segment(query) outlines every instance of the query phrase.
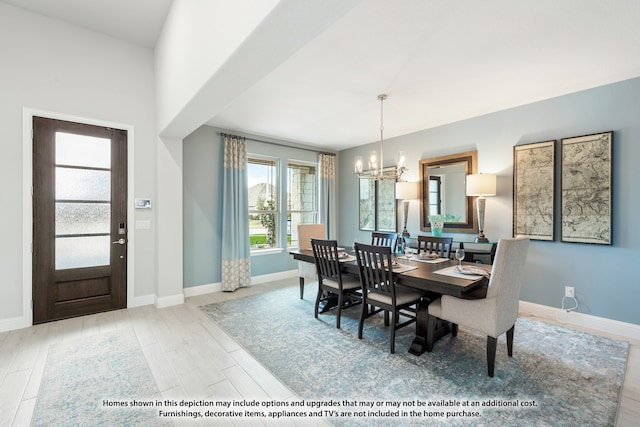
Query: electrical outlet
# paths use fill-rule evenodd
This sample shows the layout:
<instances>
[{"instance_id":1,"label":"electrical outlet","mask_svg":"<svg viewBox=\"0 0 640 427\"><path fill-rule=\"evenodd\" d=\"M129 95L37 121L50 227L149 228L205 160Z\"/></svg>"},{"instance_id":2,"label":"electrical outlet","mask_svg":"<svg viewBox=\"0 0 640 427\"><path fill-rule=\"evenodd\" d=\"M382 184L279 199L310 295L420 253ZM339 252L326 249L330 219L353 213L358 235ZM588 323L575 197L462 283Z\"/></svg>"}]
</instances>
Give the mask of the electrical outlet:
<instances>
[{"instance_id":1,"label":"electrical outlet","mask_svg":"<svg viewBox=\"0 0 640 427\"><path fill-rule=\"evenodd\" d=\"M575 298L575 296L574 287L569 286L565 286L565 297L570 298Z\"/></svg>"}]
</instances>

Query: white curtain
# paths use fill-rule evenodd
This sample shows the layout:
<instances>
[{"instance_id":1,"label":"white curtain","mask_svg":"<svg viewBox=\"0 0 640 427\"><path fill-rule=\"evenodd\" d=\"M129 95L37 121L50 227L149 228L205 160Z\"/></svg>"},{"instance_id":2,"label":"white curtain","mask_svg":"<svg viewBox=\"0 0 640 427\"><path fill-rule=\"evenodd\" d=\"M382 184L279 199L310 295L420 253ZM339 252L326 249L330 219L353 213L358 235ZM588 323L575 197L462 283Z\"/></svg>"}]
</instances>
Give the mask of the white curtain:
<instances>
[{"instance_id":1,"label":"white curtain","mask_svg":"<svg viewBox=\"0 0 640 427\"><path fill-rule=\"evenodd\" d=\"M248 201L247 180L247 152L244 138L228 135L223 135L224 143L223 209L222 228L222 249L221 281L223 291L233 291L240 287L251 285L250 245L249 236Z\"/></svg>"},{"instance_id":2,"label":"white curtain","mask_svg":"<svg viewBox=\"0 0 640 427\"><path fill-rule=\"evenodd\" d=\"M337 239L337 231L336 187L335 178L335 162L336 156L332 154L321 153L319 156L319 174L320 178L319 187L320 198L319 215L319 222L325 225L327 239Z\"/></svg>"}]
</instances>

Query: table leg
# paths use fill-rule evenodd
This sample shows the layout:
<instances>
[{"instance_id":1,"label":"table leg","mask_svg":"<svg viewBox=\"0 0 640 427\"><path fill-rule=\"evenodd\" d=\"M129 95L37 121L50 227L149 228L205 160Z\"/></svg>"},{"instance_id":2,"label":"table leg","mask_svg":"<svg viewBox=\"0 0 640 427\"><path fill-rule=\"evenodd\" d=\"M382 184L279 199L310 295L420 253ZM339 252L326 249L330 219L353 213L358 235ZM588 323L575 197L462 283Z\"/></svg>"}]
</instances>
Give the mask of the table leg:
<instances>
[{"instance_id":1,"label":"table leg","mask_svg":"<svg viewBox=\"0 0 640 427\"><path fill-rule=\"evenodd\" d=\"M426 351L427 329L428 312L427 310L429 302L424 300L422 300L418 305L416 316L416 335L409 349L409 353L418 356Z\"/></svg>"},{"instance_id":2,"label":"table leg","mask_svg":"<svg viewBox=\"0 0 640 427\"><path fill-rule=\"evenodd\" d=\"M409 349L409 353L418 356L426 352L431 352L434 342L451 332L451 323L437 319L434 325L429 325L428 306L430 302L429 300L423 299L418 306L416 317L416 335ZM429 343L430 334L428 330L429 326L433 327L433 341Z\"/></svg>"}]
</instances>

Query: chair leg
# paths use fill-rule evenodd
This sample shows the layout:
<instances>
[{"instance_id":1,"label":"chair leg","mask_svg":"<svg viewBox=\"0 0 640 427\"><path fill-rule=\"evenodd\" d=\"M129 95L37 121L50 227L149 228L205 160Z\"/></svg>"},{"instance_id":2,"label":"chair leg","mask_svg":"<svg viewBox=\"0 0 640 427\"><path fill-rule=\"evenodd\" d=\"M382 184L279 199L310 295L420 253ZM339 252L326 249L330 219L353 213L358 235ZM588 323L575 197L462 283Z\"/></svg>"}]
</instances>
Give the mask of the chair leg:
<instances>
[{"instance_id":1,"label":"chair leg","mask_svg":"<svg viewBox=\"0 0 640 427\"><path fill-rule=\"evenodd\" d=\"M314 315L317 320L318 317L318 313L320 301L322 297L323 289L322 291L322 287L319 283L318 290L318 292L314 308Z\"/></svg>"},{"instance_id":2,"label":"chair leg","mask_svg":"<svg viewBox=\"0 0 640 427\"><path fill-rule=\"evenodd\" d=\"M515 323L507 332L506 336L507 338L507 345L508 355L509 357L513 357L513 341L514 335Z\"/></svg>"},{"instance_id":3,"label":"chair leg","mask_svg":"<svg viewBox=\"0 0 640 427\"><path fill-rule=\"evenodd\" d=\"M358 338L362 340L363 334L363 324L367 313L369 309L369 304L367 304L363 299L361 314L358 327Z\"/></svg>"},{"instance_id":4,"label":"chair leg","mask_svg":"<svg viewBox=\"0 0 640 427\"><path fill-rule=\"evenodd\" d=\"M304 289L304 277L299 277L300 291L300 299L303 299Z\"/></svg>"},{"instance_id":5,"label":"chair leg","mask_svg":"<svg viewBox=\"0 0 640 427\"><path fill-rule=\"evenodd\" d=\"M336 321L336 328L340 328L341 313L343 302L344 304L344 294L343 292L339 292L338 299L338 303Z\"/></svg>"},{"instance_id":6,"label":"chair leg","mask_svg":"<svg viewBox=\"0 0 640 427\"><path fill-rule=\"evenodd\" d=\"M389 326L389 311L385 310L384 313L384 324L385 326Z\"/></svg>"},{"instance_id":7,"label":"chair leg","mask_svg":"<svg viewBox=\"0 0 640 427\"><path fill-rule=\"evenodd\" d=\"M396 325L398 322L398 311L394 309L392 316L392 322L393 322L390 328L390 352L391 354L395 353L395 337Z\"/></svg>"},{"instance_id":8,"label":"chair leg","mask_svg":"<svg viewBox=\"0 0 640 427\"><path fill-rule=\"evenodd\" d=\"M489 336L487 338L487 353L488 377L494 377L494 371L496 354L497 342L497 338Z\"/></svg>"},{"instance_id":9,"label":"chair leg","mask_svg":"<svg viewBox=\"0 0 640 427\"><path fill-rule=\"evenodd\" d=\"M458 331L458 324L452 323L451 324L451 334L453 337L457 337Z\"/></svg>"}]
</instances>

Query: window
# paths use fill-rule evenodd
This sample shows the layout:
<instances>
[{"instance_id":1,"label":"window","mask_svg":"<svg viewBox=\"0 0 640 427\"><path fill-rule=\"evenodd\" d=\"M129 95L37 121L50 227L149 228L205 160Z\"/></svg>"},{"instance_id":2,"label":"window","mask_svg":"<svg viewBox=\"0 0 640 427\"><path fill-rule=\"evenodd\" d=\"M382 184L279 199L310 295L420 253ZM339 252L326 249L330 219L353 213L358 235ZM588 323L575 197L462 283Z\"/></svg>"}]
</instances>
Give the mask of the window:
<instances>
[{"instance_id":1,"label":"window","mask_svg":"<svg viewBox=\"0 0 640 427\"><path fill-rule=\"evenodd\" d=\"M363 230L396 231L395 192L395 180L391 179L379 180L361 178L359 185L359 228Z\"/></svg>"},{"instance_id":2,"label":"window","mask_svg":"<svg viewBox=\"0 0 640 427\"><path fill-rule=\"evenodd\" d=\"M278 246L278 181L277 177L278 161L273 159L249 156L247 165L248 185L249 225L250 250L273 248Z\"/></svg>"},{"instance_id":3,"label":"window","mask_svg":"<svg viewBox=\"0 0 640 427\"><path fill-rule=\"evenodd\" d=\"M297 229L299 224L304 224L317 223L318 219L317 204L317 180L316 165L312 164L297 162L288 162L287 171L287 246L298 246L298 242Z\"/></svg>"}]
</instances>

